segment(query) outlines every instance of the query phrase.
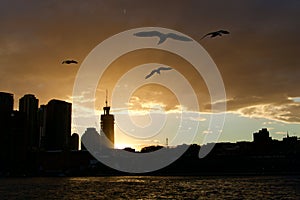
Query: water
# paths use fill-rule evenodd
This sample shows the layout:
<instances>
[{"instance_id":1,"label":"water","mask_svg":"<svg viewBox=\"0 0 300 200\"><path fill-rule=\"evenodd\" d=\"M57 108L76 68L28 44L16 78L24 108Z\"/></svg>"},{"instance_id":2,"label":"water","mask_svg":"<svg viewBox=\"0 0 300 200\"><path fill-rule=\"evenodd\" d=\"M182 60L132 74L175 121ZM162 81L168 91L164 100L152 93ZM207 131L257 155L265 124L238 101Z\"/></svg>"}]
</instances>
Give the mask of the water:
<instances>
[{"instance_id":1,"label":"water","mask_svg":"<svg viewBox=\"0 0 300 200\"><path fill-rule=\"evenodd\" d=\"M90 199L300 199L300 177L285 176L245 177L178 177L134 176L121 176L119 177L83 177L71 178L67 177L59 178L16 178L0 179L0 199L71 199L75 200Z\"/></svg>"}]
</instances>

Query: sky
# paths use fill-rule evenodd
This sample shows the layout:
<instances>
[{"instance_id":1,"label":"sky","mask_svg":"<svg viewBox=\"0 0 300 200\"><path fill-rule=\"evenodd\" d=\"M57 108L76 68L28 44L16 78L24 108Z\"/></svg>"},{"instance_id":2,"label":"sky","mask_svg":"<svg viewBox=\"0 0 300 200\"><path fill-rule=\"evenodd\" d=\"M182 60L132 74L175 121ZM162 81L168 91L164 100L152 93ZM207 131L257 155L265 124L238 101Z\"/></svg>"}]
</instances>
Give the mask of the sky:
<instances>
[{"instance_id":1,"label":"sky","mask_svg":"<svg viewBox=\"0 0 300 200\"><path fill-rule=\"evenodd\" d=\"M74 83L82 65L91 51L100 43L114 35L130 29L145 27L160 27L175 30L188 36L201 45L211 57L219 70L225 86L227 107L225 122L219 141L252 141L252 133L264 127L268 128L273 138L282 139L288 130L290 135L300 136L300 91L299 87L300 71L299 53L300 49L300 29L299 14L300 2L296 0L281 1L277 0L231 0L224 2L188 0L187 1L171 0L160 1L156 0L118 0L114 1L104 0L43 1L33 0L24 1L10 0L2 0L0 8L0 91L14 93L15 109L18 109L18 99L27 94L34 94L39 100L40 104L45 104L52 99L59 99L71 102L77 97L72 96ZM115 60L105 72L99 83L95 100L96 108L101 114L105 99L105 90L112 91L124 74L145 63L157 63L174 68L172 73L179 72L190 82L199 100L200 128L194 141L201 143L203 137L210 132L207 128L212 105L207 87L201 76L196 76L193 67L185 60L171 53L155 49L146 49L128 53ZM135 90L128 103L128 108L137 113L132 116L142 127L150 120L139 112L155 107L165 111L172 120L180 105L173 92L162 86L148 84ZM166 133L145 139L133 139L120 133L115 136L119 146L154 144L165 144L165 138L174 137ZM207 33L221 29L229 30L231 34L220 37L200 39ZM74 59L79 61L79 65L61 65L63 59ZM168 132L172 131L175 122L166 125ZM112 100L112 92L109 92L108 97L110 104ZM116 112L121 112L116 108L112 108Z\"/></svg>"}]
</instances>

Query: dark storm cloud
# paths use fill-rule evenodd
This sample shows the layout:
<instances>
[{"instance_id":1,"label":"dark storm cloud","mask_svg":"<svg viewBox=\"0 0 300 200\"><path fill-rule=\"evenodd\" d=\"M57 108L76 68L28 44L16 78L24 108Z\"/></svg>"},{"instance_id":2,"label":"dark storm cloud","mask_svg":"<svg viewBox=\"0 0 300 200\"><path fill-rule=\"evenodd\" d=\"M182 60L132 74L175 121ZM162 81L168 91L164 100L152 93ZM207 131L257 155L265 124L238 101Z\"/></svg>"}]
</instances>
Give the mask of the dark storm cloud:
<instances>
[{"instance_id":1,"label":"dark storm cloud","mask_svg":"<svg viewBox=\"0 0 300 200\"><path fill-rule=\"evenodd\" d=\"M255 105L264 104L276 104L289 111L295 108L286 101L288 97L299 97L300 93L298 83L300 72L298 55L300 51L300 33L299 14L300 1L294 0L285 1L273 0L239 1L235 0L223 1L179 1L174 0L158 1L135 0L105 1L76 0L72 1L32 1L2 1L0 9L0 66L1 70L0 91L10 91L20 96L25 93L35 93L45 104L51 97L64 98L71 95L73 82L79 66L61 66L61 60L68 58L77 59L81 62L89 52L100 42L112 35L127 29L145 26L159 26L177 30L189 35L202 44L217 64L224 80L228 99L228 110L235 111ZM198 40L205 34L219 29L228 29L232 34L221 38ZM298 121L300 114L290 112L296 116L287 118Z\"/></svg>"}]
</instances>

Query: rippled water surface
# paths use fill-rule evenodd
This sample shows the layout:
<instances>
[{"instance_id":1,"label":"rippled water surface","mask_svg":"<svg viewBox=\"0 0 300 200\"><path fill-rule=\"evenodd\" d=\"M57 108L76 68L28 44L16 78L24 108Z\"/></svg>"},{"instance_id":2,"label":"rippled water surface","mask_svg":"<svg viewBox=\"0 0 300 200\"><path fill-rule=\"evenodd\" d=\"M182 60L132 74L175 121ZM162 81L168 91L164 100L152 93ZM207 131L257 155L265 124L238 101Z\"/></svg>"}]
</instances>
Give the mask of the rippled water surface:
<instances>
[{"instance_id":1,"label":"rippled water surface","mask_svg":"<svg viewBox=\"0 0 300 200\"><path fill-rule=\"evenodd\" d=\"M79 199L172 199L267 199L300 199L300 176L286 176L282 177L278 176L242 177L171 177L123 176L121 177L99 177L61 178L4 178L0 179L0 199Z\"/></svg>"}]
</instances>

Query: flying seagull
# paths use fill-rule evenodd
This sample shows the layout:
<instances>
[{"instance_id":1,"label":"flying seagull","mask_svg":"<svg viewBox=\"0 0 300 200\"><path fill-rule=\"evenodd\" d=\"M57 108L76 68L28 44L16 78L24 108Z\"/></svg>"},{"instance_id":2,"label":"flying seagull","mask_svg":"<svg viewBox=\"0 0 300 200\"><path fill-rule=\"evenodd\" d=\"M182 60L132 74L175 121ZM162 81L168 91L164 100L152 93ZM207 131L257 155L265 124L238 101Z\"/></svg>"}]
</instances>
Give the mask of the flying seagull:
<instances>
[{"instance_id":1,"label":"flying seagull","mask_svg":"<svg viewBox=\"0 0 300 200\"><path fill-rule=\"evenodd\" d=\"M142 32L134 33L134 36L141 37L159 37L160 41L159 39L158 45L161 44L169 38L176 40L183 41L192 41L192 39L184 36L173 33L169 33L165 34L158 31L144 31L146 32Z\"/></svg>"},{"instance_id":2,"label":"flying seagull","mask_svg":"<svg viewBox=\"0 0 300 200\"><path fill-rule=\"evenodd\" d=\"M150 74L149 74L144 78L147 79L154 75L155 73L160 74L160 71L163 70L172 70L172 68L170 67L160 67L156 69L155 69L150 72Z\"/></svg>"},{"instance_id":3,"label":"flying seagull","mask_svg":"<svg viewBox=\"0 0 300 200\"><path fill-rule=\"evenodd\" d=\"M220 30L218 31L212 32L205 35L201 38L201 40L208 36L210 36L210 38L213 38L217 36L222 36L222 34L228 34L231 32L224 30Z\"/></svg>"},{"instance_id":4,"label":"flying seagull","mask_svg":"<svg viewBox=\"0 0 300 200\"><path fill-rule=\"evenodd\" d=\"M73 64L71 63L75 64L78 64L78 62L74 60L65 60L61 63L64 64Z\"/></svg>"}]
</instances>

